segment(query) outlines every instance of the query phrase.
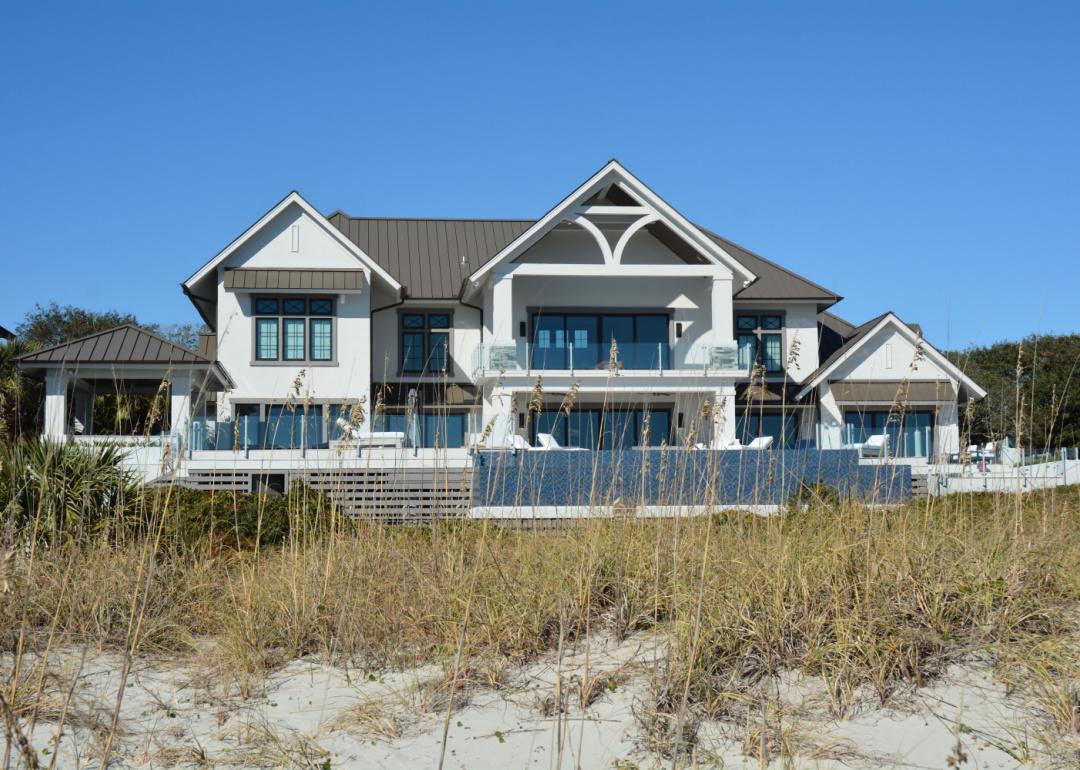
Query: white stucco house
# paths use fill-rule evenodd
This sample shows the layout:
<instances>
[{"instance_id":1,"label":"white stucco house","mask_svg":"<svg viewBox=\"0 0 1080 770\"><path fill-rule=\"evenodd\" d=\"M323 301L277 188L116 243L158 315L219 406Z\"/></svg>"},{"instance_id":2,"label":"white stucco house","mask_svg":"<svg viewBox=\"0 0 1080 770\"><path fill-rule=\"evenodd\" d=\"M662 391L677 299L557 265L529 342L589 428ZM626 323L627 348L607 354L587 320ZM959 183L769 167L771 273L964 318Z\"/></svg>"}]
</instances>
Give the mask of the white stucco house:
<instances>
[{"instance_id":1,"label":"white stucco house","mask_svg":"<svg viewBox=\"0 0 1080 770\"><path fill-rule=\"evenodd\" d=\"M614 159L533 220L380 219L321 213L292 191L181 284L210 331L197 354L144 339L145 333L117 330L24 357L22 366L47 378L46 432L57 437L71 434L74 415L88 436L94 433L83 395L109 380L170 378L174 449L195 467L229 467L259 451L261 462L293 463L332 451L343 434L399 434L420 450L536 444L538 433L552 434L561 445L599 449L660 444L725 448L769 434L775 447L847 448L886 433L891 456L924 462L958 451L960 405L986 394L921 336L921 330L888 311L864 324L850 323L831 313L841 296L690 221Z\"/></svg>"}]
</instances>

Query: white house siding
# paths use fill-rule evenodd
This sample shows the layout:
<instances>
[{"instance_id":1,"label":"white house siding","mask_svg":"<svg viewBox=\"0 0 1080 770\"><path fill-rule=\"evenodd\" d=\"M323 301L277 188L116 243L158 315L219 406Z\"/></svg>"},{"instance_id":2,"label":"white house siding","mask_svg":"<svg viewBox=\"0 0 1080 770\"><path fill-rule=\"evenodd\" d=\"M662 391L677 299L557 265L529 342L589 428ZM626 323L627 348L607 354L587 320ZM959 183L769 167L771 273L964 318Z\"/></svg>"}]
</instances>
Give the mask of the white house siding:
<instances>
[{"instance_id":1,"label":"white house siding","mask_svg":"<svg viewBox=\"0 0 1080 770\"><path fill-rule=\"evenodd\" d=\"M955 393L958 384L952 376L925 355L916 363L916 345L897 328L886 326L864 342L854 354L828 376L829 381L949 381ZM939 456L955 452L959 447L959 411L955 400L943 397L942 400L910 406L934 409L936 413L934 429L934 453ZM835 448L842 444L843 413L847 406L837 403L827 381L818 387L822 448ZM865 409L888 408L889 404L863 405L856 407Z\"/></svg>"},{"instance_id":2,"label":"white house siding","mask_svg":"<svg viewBox=\"0 0 1080 770\"><path fill-rule=\"evenodd\" d=\"M817 302L767 301L748 303L735 300L733 314L749 313L758 314L773 312L782 314L784 321L782 354L788 376L796 382L802 382L817 369L819 362L818 355ZM797 339L799 344L798 355L792 358L791 353L793 342Z\"/></svg>"},{"instance_id":3,"label":"white house siding","mask_svg":"<svg viewBox=\"0 0 1080 770\"><path fill-rule=\"evenodd\" d=\"M254 362L253 293L224 290L224 268L313 269L356 269L362 267L358 260L330 235L324 225L309 217L299 206L293 205L284 210L244 244L217 268L217 344L218 358L235 382L236 387L228 395L228 400L272 402L287 398L301 369L305 370L300 395L316 400L352 400L369 397L371 377L370 354L371 326L370 322L371 274L365 269L364 287L360 294L334 294L336 314L334 344L335 363L306 365ZM294 226L298 228L298 250L293 252Z\"/></svg>"},{"instance_id":4,"label":"white house siding","mask_svg":"<svg viewBox=\"0 0 1080 770\"><path fill-rule=\"evenodd\" d=\"M517 342L520 360L524 360L525 338L520 337L519 324L530 320L530 310L578 309L587 310L607 308L661 312L670 311L673 323L682 323L683 337L672 340L672 365L685 360L694 346L708 341L711 330L711 278L663 278L661 273L656 277L645 278L627 277L608 278L592 277L564 277L517 276L512 279L512 338ZM490 338L495 337L490 326L486 331ZM489 313L486 322L491 323Z\"/></svg>"},{"instance_id":5,"label":"white house siding","mask_svg":"<svg viewBox=\"0 0 1080 770\"><path fill-rule=\"evenodd\" d=\"M473 362L477 347L481 344L481 310L454 301L442 300L409 300L402 304L390 306L375 312L372 318L372 369L375 380L379 382L417 381L417 376L401 375L400 370L400 314L406 312L433 311L444 311L452 314L452 327L450 337L450 351L455 370L447 375L445 380L456 382L471 382Z\"/></svg>"}]
</instances>

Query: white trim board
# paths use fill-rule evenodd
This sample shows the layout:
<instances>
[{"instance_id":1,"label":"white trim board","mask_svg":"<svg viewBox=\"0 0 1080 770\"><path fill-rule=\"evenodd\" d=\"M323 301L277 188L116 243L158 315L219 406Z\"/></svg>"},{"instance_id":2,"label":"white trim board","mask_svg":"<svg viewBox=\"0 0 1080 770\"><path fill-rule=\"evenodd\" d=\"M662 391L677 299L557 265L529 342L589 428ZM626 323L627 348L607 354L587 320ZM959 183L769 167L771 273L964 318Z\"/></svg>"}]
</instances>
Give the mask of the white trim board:
<instances>
[{"instance_id":1,"label":"white trim board","mask_svg":"<svg viewBox=\"0 0 1080 770\"><path fill-rule=\"evenodd\" d=\"M188 291L197 283L205 278L248 240L261 230L290 205L296 204L310 217L324 228L331 237L357 259L363 266L382 279L394 290L401 291L401 285L369 256L335 227L305 199L295 189L273 207L256 222L205 264L182 284Z\"/></svg>"},{"instance_id":2,"label":"white trim board","mask_svg":"<svg viewBox=\"0 0 1080 770\"><path fill-rule=\"evenodd\" d=\"M800 400L824 381L841 366L852 358L853 354L867 344L887 326L891 326L896 329L914 345L921 345L928 359L949 373L965 386L981 400L988 393L964 373L911 328L894 314L889 311L875 327L865 334L830 365L802 387L795 398Z\"/></svg>"},{"instance_id":3,"label":"white trim board","mask_svg":"<svg viewBox=\"0 0 1080 770\"><path fill-rule=\"evenodd\" d=\"M756 279L755 275L666 202L619 163L613 159L561 201L539 220L511 242L467 278L466 287L478 288L483 277L496 266L517 256L533 245L562 221L579 217L582 211L594 210L598 207L581 208L588 199L609 185L616 185L640 203L640 207L627 207L628 211L636 212L643 208L656 215L655 221L663 222L706 259L716 265L725 265L747 285ZM610 261L605 253L605 261Z\"/></svg>"}]
</instances>

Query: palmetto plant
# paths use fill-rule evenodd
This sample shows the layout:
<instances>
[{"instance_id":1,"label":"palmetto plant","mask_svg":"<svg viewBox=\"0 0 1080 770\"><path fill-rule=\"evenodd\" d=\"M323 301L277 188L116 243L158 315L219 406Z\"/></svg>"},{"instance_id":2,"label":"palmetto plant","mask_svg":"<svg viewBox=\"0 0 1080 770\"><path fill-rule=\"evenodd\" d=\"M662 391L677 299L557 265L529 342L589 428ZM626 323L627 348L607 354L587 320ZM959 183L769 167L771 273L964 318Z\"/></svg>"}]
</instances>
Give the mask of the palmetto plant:
<instances>
[{"instance_id":1,"label":"palmetto plant","mask_svg":"<svg viewBox=\"0 0 1080 770\"><path fill-rule=\"evenodd\" d=\"M136 480L123 466L123 449L115 445L87 446L71 442L60 444L41 439L25 442L14 442L0 446L0 492L5 528L14 528L25 536L51 542L103 531L125 520L137 497L138 487Z\"/></svg>"}]
</instances>

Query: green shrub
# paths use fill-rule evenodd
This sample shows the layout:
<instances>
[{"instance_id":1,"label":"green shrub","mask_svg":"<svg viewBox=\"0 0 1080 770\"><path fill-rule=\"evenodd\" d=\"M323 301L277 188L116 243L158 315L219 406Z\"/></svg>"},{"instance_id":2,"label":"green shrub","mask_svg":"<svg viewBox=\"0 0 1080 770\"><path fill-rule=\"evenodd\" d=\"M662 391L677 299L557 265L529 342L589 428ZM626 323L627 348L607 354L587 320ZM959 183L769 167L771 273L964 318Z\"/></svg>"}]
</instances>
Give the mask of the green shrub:
<instances>
[{"instance_id":1,"label":"green shrub","mask_svg":"<svg viewBox=\"0 0 1080 770\"><path fill-rule=\"evenodd\" d=\"M187 547L207 545L242 549L284 543L292 534L301 537L315 535L329 530L333 509L332 502L323 494L297 482L283 495L226 491L204 491L180 487L160 488L147 498L147 508L166 505L163 531L166 539Z\"/></svg>"},{"instance_id":2,"label":"green shrub","mask_svg":"<svg viewBox=\"0 0 1080 770\"><path fill-rule=\"evenodd\" d=\"M112 445L88 446L72 442L57 443L37 438L30 441L0 445L0 500L4 529L49 542L105 532L111 533L124 525L133 510L139 489L136 479L123 465L123 449Z\"/></svg>"}]
</instances>

